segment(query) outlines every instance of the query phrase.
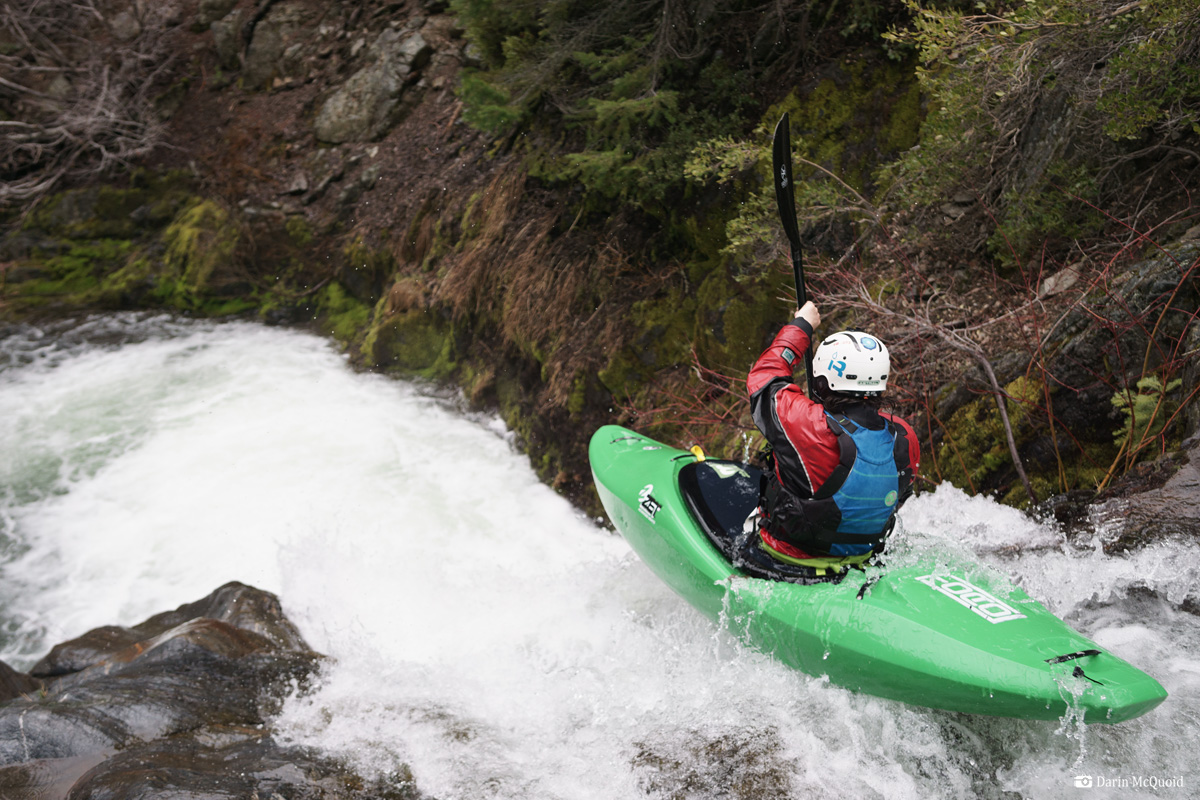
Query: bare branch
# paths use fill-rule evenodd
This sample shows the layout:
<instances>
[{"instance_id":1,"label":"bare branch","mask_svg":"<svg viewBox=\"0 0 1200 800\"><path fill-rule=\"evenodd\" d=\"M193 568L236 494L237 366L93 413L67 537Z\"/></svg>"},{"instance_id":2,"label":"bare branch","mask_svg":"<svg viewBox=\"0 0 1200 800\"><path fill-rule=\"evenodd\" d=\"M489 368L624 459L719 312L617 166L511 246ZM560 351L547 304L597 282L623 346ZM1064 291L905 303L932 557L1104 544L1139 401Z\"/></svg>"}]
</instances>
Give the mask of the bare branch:
<instances>
[{"instance_id":1,"label":"bare branch","mask_svg":"<svg viewBox=\"0 0 1200 800\"><path fill-rule=\"evenodd\" d=\"M36 0L0 5L0 25L15 48L0 60L5 77L0 78L0 157L0 204L29 203L54 190L64 180L103 174L152 151L161 142L161 125L154 108L155 83L171 62L164 34L165 24L160 10L151 9L140 18L141 34L126 43L114 40L94 0Z\"/></svg>"},{"instance_id":2,"label":"bare branch","mask_svg":"<svg viewBox=\"0 0 1200 800\"><path fill-rule=\"evenodd\" d=\"M1001 385L986 352L969 334L989 325L1018 316L1036 306L1037 299L1030 300L985 323L959 327L935 321L927 305L923 312L911 309L897 310L888 306L878 297L874 297L857 276L848 276L850 284L847 296L838 298L846 306L855 307L877 316L889 319L901 329L907 329L918 335L934 336L948 346L970 358L978 364L986 377L997 408L1014 468L1031 502L1038 502L1018 451L1011 421L1008 415L1006 401L1011 398Z\"/></svg>"}]
</instances>

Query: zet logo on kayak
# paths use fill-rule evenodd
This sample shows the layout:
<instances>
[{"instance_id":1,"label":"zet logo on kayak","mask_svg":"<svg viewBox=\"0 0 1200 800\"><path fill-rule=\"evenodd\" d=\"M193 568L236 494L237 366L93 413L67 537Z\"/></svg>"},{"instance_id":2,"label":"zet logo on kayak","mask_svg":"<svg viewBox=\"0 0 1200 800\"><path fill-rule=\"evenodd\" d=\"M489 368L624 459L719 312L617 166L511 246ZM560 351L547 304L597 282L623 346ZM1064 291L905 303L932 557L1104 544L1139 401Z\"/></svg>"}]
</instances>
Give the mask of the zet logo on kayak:
<instances>
[{"instance_id":1,"label":"zet logo on kayak","mask_svg":"<svg viewBox=\"0 0 1200 800\"><path fill-rule=\"evenodd\" d=\"M652 484L647 484L639 493L639 510L651 523L655 523L655 519L658 512L661 508L661 504L652 497L651 494L654 488Z\"/></svg>"},{"instance_id":2,"label":"zet logo on kayak","mask_svg":"<svg viewBox=\"0 0 1200 800\"><path fill-rule=\"evenodd\" d=\"M993 624L1024 618L1026 617L1008 604L986 591L963 579L951 576L929 574L915 579L964 606Z\"/></svg>"}]
</instances>

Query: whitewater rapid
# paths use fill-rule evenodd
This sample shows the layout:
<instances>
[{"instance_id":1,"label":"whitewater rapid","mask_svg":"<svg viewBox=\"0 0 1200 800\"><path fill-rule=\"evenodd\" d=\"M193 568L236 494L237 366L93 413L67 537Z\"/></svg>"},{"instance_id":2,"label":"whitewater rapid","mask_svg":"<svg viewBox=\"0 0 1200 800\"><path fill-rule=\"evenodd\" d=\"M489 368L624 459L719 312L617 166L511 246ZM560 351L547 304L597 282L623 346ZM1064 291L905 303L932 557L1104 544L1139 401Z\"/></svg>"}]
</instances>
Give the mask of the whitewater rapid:
<instances>
[{"instance_id":1,"label":"whitewater rapid","mask_svg":"<svg viewBox=\"0 0 1200 800\"><path fill-rule=\"evenodd\" d=\"M621 540L540 484L499 419L464 412L454 397L419 385L354 372L329 342L307 334L246 323L195 322L147 315L115 315L71 326L9 328L0 346L0 659L25 670L54 644L106 624L131 624L238 580L276 593L313 648L331 657L313 691L291 697L275 724L282 737L345 757L365 772L412 776L420 790L436 798L763 798L1192 797L1200 792L1200 648L1198 547L1191 542L1160 542L1126 555L1105 555L1099 540L1081 545L1009 508L944 487L914 499L902 511L902 537L934 539L1003 571L1080 631L1156 677L1172 695L1148 716L1116 726L992 719L925 710L847 692L744 649L663 587Z\"/></svg>"}]
</instances>

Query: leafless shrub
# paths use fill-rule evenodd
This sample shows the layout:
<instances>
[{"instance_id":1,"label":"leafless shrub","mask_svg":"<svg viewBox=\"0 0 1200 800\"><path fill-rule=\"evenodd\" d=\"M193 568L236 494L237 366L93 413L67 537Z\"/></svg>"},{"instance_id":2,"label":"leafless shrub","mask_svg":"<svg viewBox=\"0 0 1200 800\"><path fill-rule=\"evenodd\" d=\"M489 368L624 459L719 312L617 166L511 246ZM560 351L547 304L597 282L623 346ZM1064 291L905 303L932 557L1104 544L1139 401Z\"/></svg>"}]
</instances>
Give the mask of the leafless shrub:
<instances>
[{"instance_id":1,"label":"leafless shrub","mask_svg":"<svg viewBox=\"0 0 1200 800\"><path fill-rule=\"evenodd\" d=\"M173 3L130 3L127 9L101 8L96 0L16 0L0 4L0 206L35 202L67 180L102 175L152 151L162 140L162 126L153 103L158 81L171 62L165 32Z\"/></svg>"}]
</instances>

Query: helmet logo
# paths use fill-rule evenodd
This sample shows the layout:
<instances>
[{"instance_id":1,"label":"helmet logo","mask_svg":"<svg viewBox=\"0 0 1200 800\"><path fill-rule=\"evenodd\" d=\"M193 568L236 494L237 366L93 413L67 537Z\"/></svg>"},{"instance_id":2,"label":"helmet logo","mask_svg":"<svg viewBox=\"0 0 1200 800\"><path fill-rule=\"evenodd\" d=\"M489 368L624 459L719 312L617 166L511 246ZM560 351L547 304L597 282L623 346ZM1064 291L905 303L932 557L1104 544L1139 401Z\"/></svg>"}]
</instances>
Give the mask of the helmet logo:
<instances>
[{"instance_id":1,"label":"helmet logo","mask_svg":"<svg viewBox=\"0 0 1200 800\"><path fill-rule=\"evenodd\" d=\"M828 365L828 369L837 373L838 377L843 377L847 366L846 360L831 360Z\"/></svg>"},{"instance_id":2,"label":"helmet logo","mask_svg":"<svg viewBox=\"0 0 1200 800\"><path fill-rule=\"evenodd\" d=\"M859 341L863 348L867 350L874 350L879 348L878 342L874 339L868 336L862 336Z\"/></svg>"}]
</instances>

